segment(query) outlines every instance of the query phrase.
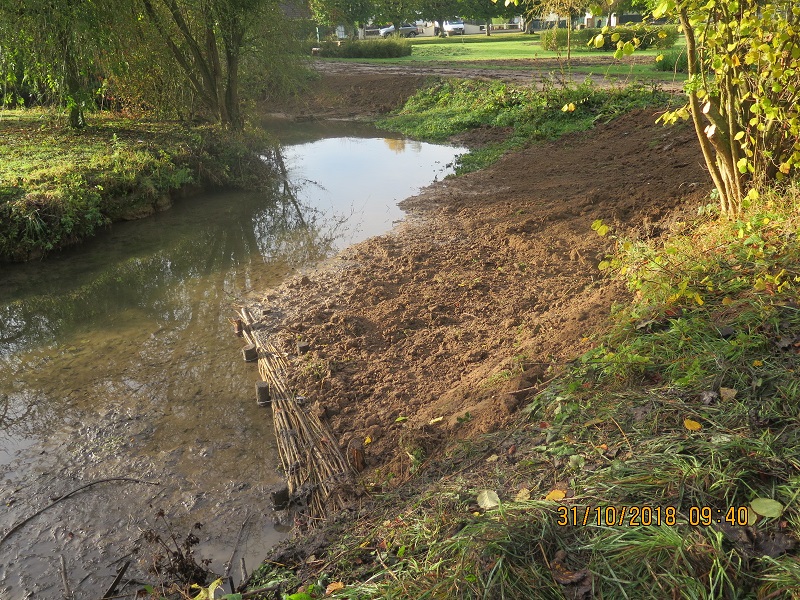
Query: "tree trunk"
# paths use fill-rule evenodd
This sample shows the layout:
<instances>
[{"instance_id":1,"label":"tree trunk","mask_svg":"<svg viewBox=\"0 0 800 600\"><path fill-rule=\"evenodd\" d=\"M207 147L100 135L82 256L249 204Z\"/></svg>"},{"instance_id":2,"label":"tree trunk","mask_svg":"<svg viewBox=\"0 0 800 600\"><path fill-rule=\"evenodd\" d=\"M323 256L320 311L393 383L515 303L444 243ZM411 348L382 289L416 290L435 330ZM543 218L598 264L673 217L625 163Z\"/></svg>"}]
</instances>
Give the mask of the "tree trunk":
<instances>
[{"instance_id":1,"label":"tree trunk","mask_svg":"<svg viewBox=\"0 0 800 600\"><path fill-rule=\"evenodd\" d=\"M733 155L723 147L724 143L720 138L721 132L715 121L714 113L719 111L703 110L696 92L693 88L688 95L691 116L706 164L719 195L720 209L723 214L736 214L741 208L743 183L733 162ZM679 13L679 19L684 32L687 45L688 74L690 79L702 76L702 66L698 60L695 31L689 19L687 10L683 7ZM707 121L714 129L704 126L701 115L705 115Z\"/></svg>"},{"instance_id":2,"label":"tree trunk","mask_svg":"<svg viewBox=\"0 0 800 600\"><path fill-rule=\"evenodd\" d=\"M486 31L486 36L490 36L491 35L490 30L491 32L491 27L492 21L491 19L487 19L485 27Z\"/></svg>"}]
</instances>

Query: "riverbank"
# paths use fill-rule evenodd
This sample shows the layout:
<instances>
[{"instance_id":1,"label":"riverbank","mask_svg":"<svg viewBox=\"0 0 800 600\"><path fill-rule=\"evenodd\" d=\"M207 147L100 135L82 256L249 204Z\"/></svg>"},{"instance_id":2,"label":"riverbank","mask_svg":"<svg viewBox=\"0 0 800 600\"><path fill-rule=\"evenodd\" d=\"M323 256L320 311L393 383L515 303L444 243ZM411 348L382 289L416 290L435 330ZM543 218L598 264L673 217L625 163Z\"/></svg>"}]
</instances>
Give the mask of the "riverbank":
<instances>
[{"instance_id":1,"label":"riverbank","mask_svg":"<svg viewBox=\"0 0 800 600\"><path fill-rule=\"evenodd\" d=\"M663 128L654 124L659 111L639 109L585 131L511 151L487 168L434 184L402 204L412 215L392 234L358 244L324 267L297 277L252 303L291 360L290 380L314 412L328 422L342 451L349 455L362 487L349 508L271 552L249 582L249 589L267 586L298 598L517 598L796 597L800 590L797 568L798 390L793 375L799 367L800 323L793 272L800 255L797 239L799 190L766 192L737 219L721 219L709 199L710 184L690 125ZM513 133L486 124L457 139L501 146Z\"/></svg>"},{"instance_id":2,"label":"riverbank","mask_svg":"<svg viewBox=\"0 0 800 600\"><path fill-rule=\"evenodd\" d=\"M755 513L750 502L761 499L792 500L791 484L771 493L792 478L793 465L756 466L772 460L771 426L749 424L747 414L761 410L760 378L747 372L769 360L795 360L740 333L735 357L718 331L733 322L737 332L751 331L788 297L753 299L754 288L718 293L700 274L726 281L711 249L739 228L729 223L692 225L711 187L690 125L666 129L655 124L656 110L638 110L592 129L511 153L484 170L438 183L402 204L412 215L394 234L370 240L347 251L333 264L295 278L255 303L292 361L292 381L313 411L327 419L342 450L361 449L363 494L321 529L275 549L252 579L252 587L276 584L313 598L335 589L340 597L617 597L623 578L628 597L667 597L686 589L723 597L738 588L774 595L792 586L793 525ZM627 247L631 274L645 269L637 291L599 272L600 262ZM765 217L760 207L744 219L757 227L773 219L792 230L792 218ZM757 315L742 316L739 301L764 307ZM647 256L673 278L662 284ZM593 227L610 226L613 236L597 236ZM309 352L297 355L297 339L308 342ZM779 384L780 394L792 404L797 398ZM611 512L615 527L594 518ZM734 255L735 237L726 238ZM490 138L497 128L478 133Z\"/></svg>"},{"instance_id":3,"label":"riverbank","mask_svg":"<svg viewBox=\"0 0 800 600\"><path fill-rule=\"evenodd\" d=\"M273 171L257 155L271 145L263 135L235 135L213 127L119 117L103 113L94 115L85 130L72 131L52 113L33 110L3 111L0 128L4 141L0 154L0 260L22 261L40 257L46 253L84 240L109 223L145 217L169 207L174 199L212 188L256 189Z\"/></svg>"}]
</instances>

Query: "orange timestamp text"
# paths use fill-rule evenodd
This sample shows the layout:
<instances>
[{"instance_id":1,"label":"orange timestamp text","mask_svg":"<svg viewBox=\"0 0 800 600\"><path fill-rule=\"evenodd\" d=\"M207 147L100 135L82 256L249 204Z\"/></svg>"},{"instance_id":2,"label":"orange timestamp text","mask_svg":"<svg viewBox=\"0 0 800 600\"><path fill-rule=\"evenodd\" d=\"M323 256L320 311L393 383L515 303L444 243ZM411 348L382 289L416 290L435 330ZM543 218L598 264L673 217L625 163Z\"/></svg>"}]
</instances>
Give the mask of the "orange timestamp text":
<instances>
[{"instance_id":1,"label":"orange timestamp text","mask_svg":"<svg viewBox=\"0 0 800 600\"><path fill-rule=\"evenodd\" d=\"M695 526L707 526L725 523L734 526L748 526L748 510L746 506L735 506L723 508L716 508L708 506L692 506L687 511L681 512L674 506L625 505L587 506L558 506L556 524L560 526L624 526L633 527L657 525L673 526L680 522Z\"/></svg>"}]
</instances>

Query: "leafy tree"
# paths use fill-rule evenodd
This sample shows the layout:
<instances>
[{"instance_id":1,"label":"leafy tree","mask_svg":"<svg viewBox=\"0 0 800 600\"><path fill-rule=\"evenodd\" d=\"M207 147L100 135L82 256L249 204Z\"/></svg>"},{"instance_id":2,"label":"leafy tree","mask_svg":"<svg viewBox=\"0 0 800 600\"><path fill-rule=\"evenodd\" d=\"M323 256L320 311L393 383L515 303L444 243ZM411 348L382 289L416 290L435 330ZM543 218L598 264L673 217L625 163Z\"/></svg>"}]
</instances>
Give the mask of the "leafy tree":
<instances>
[{"instance_id":1,"label":"leafy tree","mask_svg":"<svg viewBox=\"0 0 800 600\"><path fill-rule=\"evenodd\" d=\"M420 9L420 15L423 19L437 23L439 28L439 35L444 37L443 23L453 17L459 14L461 3L459 0L423 0Z\"/></svg>"},{"instance_id":2,"label":"leafy tree","mask_svg":"<svg viewBox=\"0 0 800 600\"><path fill-rule=\"evenodd\" d=\"M247 31L258 11L264 4L264 0L211 0L204 2L191 2L187 0L141 0L146 16L161 36L188 80L193 90L214 120L238 130L242 125L239 91L239 69Z\"/></svg>"},{"instance_id":3,"label":"leafy tree","mask_svg":"<svg viewBox=\"0 0 800 600\"><path fill-rule=\"evenodd\" d=\"M515 16L519 11L514 3L508 5L501 3L497 3L490 0L459 0L458 5L457 14L462 17L474 20L483 21L486 25L485 33L490 36L492 19L496 17L505 17L510 18Z\"/></svg>"},{"instance_id":4,"label":"leafy tree","mask_svg":"<svg viewBox=\"0 0 800 600\"><path fill-rule=\"evenodd\" d=\"M377 22L390 23L395 26L395 31L399 32L401 24L404 22L416 20L416 15L420 14L421 6L419 0L375 0L375 14L373 15Z\"/></svg>"},{"instance_id":5,"label":"leafy tree","mask_svg":"<svg viewBox=\"0 0 800 600\"><path fill-rule=\"evenodd\" d=\"M335 26L340 24L344 24L353 26L365 22L375 14L375 6L371 0L310 0L310 7L315 21L321 25Z\"/></svg>"},{"instance_id":6,"label":"leafy tree","mask_svg":"<svg viewBox=\"0 0 800 600\"><path fill-rule=\"evenodd\" d=\"M681 118L691 118L708 168L718 193L721 210L728 214L737 214L748 195L755 196L759 186L797 175L800 164L800 6L789 0L766 1L758 0L682 0L662 0L654 11L654 16L677 16L686 38L688 59L687 105L663 118L668 122Z\"/></svg>"},{"instance_id":7,"label":"leafy tree","mask_svg":"<svg viewBox=\"0 0 800 600\"><path fill-rule=\"evenodd\" d=\"M29 90L41 92L65 104L69 109L69 125L78 128L85 126L85 110L92 103L100 72L99 59L101 53L113 47L112 33L105 26L113 10L111 4L103 0L4 0L0 5L0 29L4 34L0 41L0 54L6 67L4 79L6 84L27 81Z\"/></svg>"},{"instance_id":8,"label":"leafy tree","mask_svg":"<svg viewBox=\"0 0 800 600\"><path fill-rule=\"evenodd\" d=\"M567 28L567 59L569 65L571 61L571 44L572 24L573 18L584 12L587 8L587 4L586 0L541 0L537 10L540 15L545 16L551 13L558 15L560 21L560 16L566 16Z\"/></svg>"}]
</instances>

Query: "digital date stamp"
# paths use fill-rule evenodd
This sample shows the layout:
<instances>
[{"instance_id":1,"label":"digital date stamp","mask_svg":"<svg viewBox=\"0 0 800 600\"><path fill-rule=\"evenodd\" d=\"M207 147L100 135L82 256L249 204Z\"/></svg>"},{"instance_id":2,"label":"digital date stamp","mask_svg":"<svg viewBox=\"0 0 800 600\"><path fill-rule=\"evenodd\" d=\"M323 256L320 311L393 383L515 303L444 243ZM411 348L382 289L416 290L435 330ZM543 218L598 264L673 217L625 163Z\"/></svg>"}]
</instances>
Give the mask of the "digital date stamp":
<instances>
[{"instance_id":1,"label":"digital date stamp","mask_svg":"<svg viewBox=\"0 0 800 600\"><path fill-rule=\"evenodd\" d=\"M674 506L653 506L647 505L563 506L557 508L556 524L563 527L582 526L632 527L649 526L673 526L679 523L687 523L692 526L709 526L713 524L728 524L734 526L748 526L748 509L744 506L735 506L724 508L715 508L707 506L693 506L683 513Z\"/></svg>"}]
</instances>

